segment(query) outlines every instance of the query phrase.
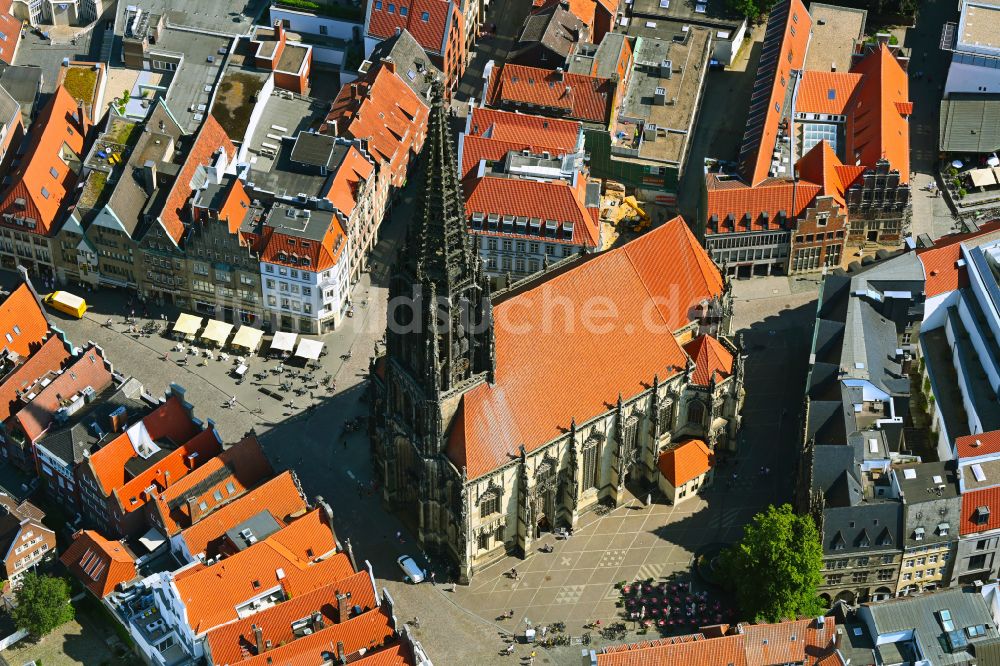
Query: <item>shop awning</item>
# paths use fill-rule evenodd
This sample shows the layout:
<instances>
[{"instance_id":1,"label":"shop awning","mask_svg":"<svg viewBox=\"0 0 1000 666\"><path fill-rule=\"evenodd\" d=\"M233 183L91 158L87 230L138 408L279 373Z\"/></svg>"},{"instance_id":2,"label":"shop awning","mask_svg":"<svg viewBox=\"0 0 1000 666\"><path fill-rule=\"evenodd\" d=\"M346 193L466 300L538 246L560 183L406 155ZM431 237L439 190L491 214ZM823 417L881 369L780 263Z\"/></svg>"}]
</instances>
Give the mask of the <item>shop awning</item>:
<instances>
[{"instance_id":1,"label":"shop awning","mask_svg":"<svg viewBox=\"0 0 1000 666\"><path fill-rule=\"evenodd\" d=\"M230 344L236 346L254 351L259 347L263 332L260 330L246 325L244 325L239 328Z\"/></svg>"},{"instance_id":2,"label":"shop awning","mask_svg":"<svg viewBox=\"0 0 1000 666\"><path fill-rule=\"evenodd\" d=\"M216 320L209 320L204 332L200 336L203 340L207 340L223 346L233 328L232 324Z\"/></svg>"},{"instance_id":3,"label":"shop awning","mask_svg":"<svg viewBox=\"0 0 1000 666\"><path fill-rule=\"evenodd\" d=\"M318 360L323 349L324 343L318 340L308 339L303 338L299 344L294 356L309 360Z\"/></svg>"},{"instance_id":4,"label":"shop awning","mask_svg":"<svg viewBox=\"0 0 1000 666\"><path fill-rule=\"evenodd\" d=\"M175 322L173 328L174 332L187 336L195 336L202 325L203 319L187 313L181 313Z\"/></svg>"},{"instance_id":5,"label":"shop awning","mask_svg":"<svg viewBox=\"0 0 1000 666\"><path fill-rule=\"evenodd\" d=\"M274 334L270 349L274 351L292 352L295 347L295 343L297 339L297 334L288 332L278 332Z\"/></svg>"}]
</instances>

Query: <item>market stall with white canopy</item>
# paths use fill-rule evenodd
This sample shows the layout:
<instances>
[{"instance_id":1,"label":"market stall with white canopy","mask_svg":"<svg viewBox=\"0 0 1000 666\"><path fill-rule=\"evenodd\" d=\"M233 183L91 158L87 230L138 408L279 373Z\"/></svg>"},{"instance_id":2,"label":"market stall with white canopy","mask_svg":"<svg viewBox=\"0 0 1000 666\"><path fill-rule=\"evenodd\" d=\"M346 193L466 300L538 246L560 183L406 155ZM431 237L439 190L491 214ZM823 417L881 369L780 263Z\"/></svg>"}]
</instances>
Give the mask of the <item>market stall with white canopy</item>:
<instances>
[{"instance_id":1,"label":"market stall with white canopy","mask_svg":"<svg viewBox=\"0 0 1000 666\"><path fill-rule=\"evenodd\" d=\"M257 350L263 335L263 331L247 325L242 325L237 331L229 346L239 347L247 350L253 352Z\"/></svg>"},{"instance_id":2,"label":"market stall with white canopy","mask_svg":"<svg viewBox=\"0 0 1000 666\"><path fill-rule=\"evenodd\" d=\"M188 338L194 338L202 326L203 318L186 313L181 313L173 325L173 332Z\"/></svg>"},{"instance_id":3,"label":"market stall with white canopy","mask_svg":"<svg viewBox=\"0 0 1000 666\"><path fill-rule=\"evenodd\" d=\"M286 332L279 332L275 333L270 346L270 350L279 352L290 353L295 349L295 344L298 336L294 333Z\"/></svg>"},{"instance_id":4,"label":"market stall with white canopy","mask_svg":"<svg viewBox=\"0 0 1000 666\"><path fill-rule=\"evenodd\" d=\"M322 341L304 338L300 340L295 356L308 360L318 360L321 354L324 344Z\"/></svg>"},{"instance_id":5,"label":"market stall with white canopy","mask_svg":"<svg viewBox=\"0 0 1000 666\"><path fill-rule=\"evenodd\" d=\"M233 325L219 320L210 320L200 337L204 340L214 343L220 346L224 345L229 336L233 328Z\"/></svg>"}]
</instances>

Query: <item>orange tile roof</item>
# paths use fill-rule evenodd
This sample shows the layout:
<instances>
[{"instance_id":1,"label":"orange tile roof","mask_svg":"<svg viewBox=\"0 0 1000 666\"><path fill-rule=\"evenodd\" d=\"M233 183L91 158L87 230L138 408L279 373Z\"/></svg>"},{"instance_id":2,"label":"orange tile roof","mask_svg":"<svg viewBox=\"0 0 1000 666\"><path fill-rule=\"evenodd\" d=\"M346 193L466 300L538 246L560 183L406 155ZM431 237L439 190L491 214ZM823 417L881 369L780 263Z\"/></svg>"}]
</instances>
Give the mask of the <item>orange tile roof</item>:
<instances>
[{"instance_id":1,"label":"orange tile roof","mask_svg":"<svg viewBox=\"0 0 1000 666\"><path fill-rule=\"evenodd\" d=\"M842 164L827 141L823 140L818 143L796 163L796 169L801 180L819 184L821 189L818 195L831 196L842 209L846 210L844 193L865 170L864 166Z\"/></svg>"},{"instance_id":2,"label":"orange tile roof","mask_svg":"<svg viewBox=\"0 0 1000 666\"><path fill-rule=\"evenodd\" d=\"M22 283L11 292L0 304L0 345L22 357L27 357L40 346L48 333L49 327L45 314L28 285ZM12 340L8 342L6 336L10 336Z\"/></svg>"},{"instance_id":3,"label":"orange tile roof","mask_svg":"<svg viewBox=\"0 0 1000 666\"><path fill-rule=\"evenodd\" d=\"M805 70L799 83L795 106L796 113L810 113L840 115L844 115L850 100L863 77L860 73L852 72L830 72Z\"/></svg>"},{"instance_id":4,"label":"orange tile roof","mask_svg":"<svg viewBox=\"0 0 1000 666\"><path fill-rule=\"evenodd\" d=\"M957 454L959 459L976 457L994 454L1000 452L1000 430L996 430L987 432L959 437L955 441Z\"/></svg>"},{"instance_id":5,"label":"orange tile roof","mask_svg":"<svg viewBox=\"0 0 1000 666\"><path fill-rule=\"evenodd\" d=\"M392 37L398 28L408 30L425 51L443 56L449 29L458 29L454 24L455 18L452 0L395 0L391 3L387 0L376 6L373 0L368 7L370 15L367 30L370 35L382 40ZM401 16L398 9L406 7L407 15ZM427 19L422 18L426 11ZM388 11L391 5L393 12Z\"/></svg>"},{"instance_id":6,"label":"orange tile roof","mask_svg":"<svg viewBox=\"0 0 1000 666\"><path fill-rule=\"evenodd\" d=\"M934 247L918 250L918 257L923 265L925 277L925 296L929 298L968 286L968 276L966 267L959 268L956 263L961 257L961 242L1000 230L1000 220L995 220L981 225L979 231L962 234L952 234L941 237L935 241Z\"/></svg>"},{"instance_id":7,"label":"orange tile roof","mask_svg":"<svg viewBox=\"0 0 1000 666\"><path fill-rule=\"evenodd\" d=\"M334 214L320 242L309 241L309 247L303 247L303 240L299 235L282 232L282 227L266 225L261 246L261 260L268 263L282 265L302 270L303 265L298 260L306 257L310 261L306 269L316 272L325 271L337 264L347 245L347 235L339 218Z\"/></svg>"},{"instance_id":8,"label":"orange tile roof","mask_svg":"<svg viewBox=\"0 0 1000 666\"><path fill-rule=\"evenodd\" d=\"M193 144L190 149L165 201L159 217L160 224L175 243L179 243L185 232L186 209L193 190L192 180L199 166L208 166L212 157L221 147L231 159L235 154L235 148L224 130L211 113L206 118Z\"/></svg>"},{"instance_id":9,"label":"orange tile roof","mask_svg":"<svg viewBox=\"0 0 1000 666\"><path fill-rule=\"evenodd\" d=\"M408 643L400 642L382 650L369 654L355 661L350 662L354 666L414 666L415 662L415 658L412 649Z\"/></svg>"},{"instance_id":10,"label":"orange tile roof","mask_svg":"<svg viewBox=\"0 0 1000 666\"><path fill-rule=\"evenodd\" d=\"M98 393L112 385L113 378L105 362L102 351L95 346L87 349L33 399L18 411L15 417L29 441L35 441L47 430L63 401L70 398L89 387Z\"/></svg>"},{"instance_id":11,"label":"orange tile roof","mask_svg":"<svg viewBox=\"0 0 1000 666\"><path fill-rule=\"evenodd\" d=\"M124 432L89 457L88 463L105 496L110 496L114 490L121 487L126 483L125 470L125 462L138 455L126 432ZM180 445L194 437L201 429L191 419L181 400L174 395L141 420L153 442L163 439L168 439L176 445Z\"/></svg>"},{"instance_id":12,"label":"orange tile roof","mask_svg":"<svg viewBox=\"0 0 1000 666\"><path fill-rule=\"evenodd\" d=\"M880 47L855 64L851 71L864 75L864 80L856 96L856 101L849 110L846 147L846 162L874 166L878 160L885 157L893 168L899 171L901 183L908 183L910 174L909 149L909 123L905 111L910 109L907 75L886 44Z\"/></svg>"},{"instance_id":13,"label":"orange tile roof","mask_svg":"<svg viewBox=\"0 0 1000 666\"><path fill-rule=\"evenodd\" d=\"M962 495L962 513L960 519L960 532L962 536L969 534L980 533L1000 528L1000 486L974 490L966 490ZM978 507L985 507L990 511L986 522L980 524L976 519Z\"/></svg>"},{"instance_id":14,"label":"orange tile roof","mask_svg":"<svg viewBox=\"0 0 1000 666\"><path fill-rule=\"evenodd\" d=\"M714 454L702 440L689 440L672 449L663 451L658 459L657 466L660 472L672 486L676 488L711 470L715 463Z\"/></svg>"},{"instance_id":15,"label":"orange tile roof","mask_svg":"<svg viewBox=\"0 0 1000 666\"><path fill-rule=\"evenodd\" d=\"M597 666L748 666L742 636L734 635L711 639L670 643L631 650L623 650L606 653L598 652L597 659Z\"/></svg>"},{"instance_id":16,"label":"orange tile roof","mask_svg":"<svg viewBox=\"0 0 1000 666\"><path fill-rule=\"evenodd\" d=\"M490 82L490 102L496 107L504 103L519 103L559 110L569 118L605 124L609 123L612 105L616 90L616 83L610 79L570 73L560 74L551 70L509 63L493 70Z\"/></svg>"},{"instance_id":17,"label":"orange tile roof","mask_svg":"<svg viewBox=\"0 0 1000 666\"><path fill-rule=\"evenodd\" d=\"M326 126L336 125L335 131L323 130L339 136L367 140L369 154L379 162L388 163L398 185L405 179L405 169L410 155L419 152L426 131L429 107L401 78L384 67L380 67L373 73L342 87L326 116Z\"/></svg>"},{"instance_id":18,"label":"orange tile roof","mask_svg":"<svg viewBox=\"0 0 1000 666\"><path fill-rule=\"evenodd\" d=\"M355 573L346 553L337 552L318 562L313 560L335 550L336 542L322 509L315 509L267 538L212 565L198 568L192 573L174 579L174 584L187 613L187 620L196 635L238 619L237 607L273 588L282 588L288 597L295 598L325 585L330 581L343 579Z\"/></svg>"},{"instance_id":19,"label":"orange tile roof","mask_svg":"<svg viewBox=\"0 0 1000 666\"><path fill-rule=\"evenodd\" d=\"M322 614L325 625L331 625L349 619L340 618L337 595L349 595L348 608L359 606L364 613L376 607L376 593L370 574L366 571L361 571L341 580L331 582L313 591L289 600L235 622L223 625L208 632L206 640L211 657L211 663L235 665L252 656L255 651L255 638L253 626L260 627L264 640L270 640L274 646L295 640L292 623L317 613Z\"/></svg>"},{"instance_id":20,"label":"orange tile roof","mask_svg":"<svg viewBox=\"0 0 1000 666\"><path fill-rule=\"evenodd\" d=\"M214 429L209 428L200 432L185 443L113 491L113 494L124 512L129 513L142 508L151 498L145 491L152 486L157 494L171 483L180 480L190 472L220 453L222 449L221 441Z\"/></svg>"},{"instance_id":21,"label":"orange tile roof","mask_svg":"<svg viewBox=\"0 0 1000 666\"><path fill-rule=\"evenodd\" d=\"M277 521L283 525L289 521L289 517L306 511L307 505L291 472L285 471L236 500L212 512L194 525L181 531L181 538L192 555L206 553L211 558L216 554L215 549L211 548L226 531L257 514L266 511Z\"/></svg>"},{"instance_id":22,"label":"orange tile roof","mask_svg":"<svg viewBox=\"0 0 1000 666\"><path fill-rule=\"evenodd\" d=\"M251 435L205 462L180 480L174 480L156 498L154 506L168 537L192 525L190 510L190 499L196 504L203 501L210 506L200 513L199 518L222 505L245 494L249 489L274 473L256 437Z\"/></svg>"},{"instance_id":23,"label":"orange tile roof","mask_svg":"<svg viewBox=\"0 0 1000 666\"><path fill-rule=\"evenodd\" d=\"M59 559L96 597L103 598L113 591L119 584L134 579L137 574L134 558L122 542L108 540L95 531L83 530L75 533L71 544Z\"/></svg>"},{"instance_id":24,"label":"orange tile roof","mask_svg":"<svg viewBox=\"0 0 1000 666\"><path fill-rule=\"evenodd\" d=\"M719 381L730 376L733 368L733 354L715 338L711 335L703 334L693 339L684 345L684 349L694 361L696 365L692 378L692 384L708 387L713 376Z\"/></svg>"},{"instance_id":25,"label":"orange tile roof","mask_svg":"<svg viewBox=\"0 0 1000 666\"><path fill-rule=\"evenodd\" d=\"M392 641L396 634L393 617L390 609L386 605L377 609L349 619L345 622L328 626L318 632L293 640L286 644L269 650L264 654L253 656L239 662L240 666L263 666L271 664L321 664L326 661L321 655L336 650L338 645L343 643L345 655L355 655L359 650L376 651L385 644ZM361 663L353 660L349 663Z\"/></svg>"},{"instance_id":26,"label":"orange tile roof","mask_svg":"<svg viewBox=\"0 0 1000 666\"><path fill-rule=\"evenodd\" d=\"M581 123L576 121L557 119L481 107L475 107L467 124L467 135L512 142L525 142L538 150L548 150L556 154L570 153L575 150L582 127Z\"/></svg>"},{"instance_id":27,"label":"orange tile roof","mask_svg":"<svg viewBox=\"0 0 1000 666\"><path fill-rule=\"evenodd\" d=\"M788 221L797 217L811 204L822 189L818 184L803 180L796 182L791 179L768 178L752 188L739 181L720 181L711 173L706 179L707 195L707 218L706 234L742 231L778 230L782 228L778 213L783 210ZM753 216L748 230L744 215L749 212ZM729 214L734 216L734 224L730 225L726 221ZM714 215L717 220L717 227L710 223Z\"/></svg>"},{"instance_id":28,"label":"orange tile roof","mask_svg":"<svg viewBox=\"0 0 1000 666\"><path fill-rule=\"evenodd\" d=\"M587 258L569 269L532 284L494 303L496 366L495 383L479 385L464 395L449 436L447 453L458 468L466 467L469 478L477 478L507 462L522 443L529 452L562 435L574 417L580 423L607 411L620 394L629 397L647 389L655 374L663 380L682 370L688 360L672 333L689 322L690 307L723 293L722 277L682 219L678 217L621 247ZM601 319L599 334L574 319L582 314L576 311L567 322L564 308L555 314L541 304L565 301L581 306L599 299L617 312L614 320ZM570 366L582 372L573 391L552 391L547 378L563 375ZM617 360L608 366L608 358Z\"/></svg>"},{"instance_id":29,"label":"orange tile roof","mask_svg":"<svg viewBox=\"0 0 1000 666\"><path fill-rule=\"evenodd\" d=\"M573 222L573 237L564 241L594 248L598 247L600 230L585 205L579 188L575 190L565 181L551 181L545 182L531 179L507 178L487 176L468 183L466 198L466 215L471 216L475 212L520 216L544 220L556 220L561 226L563 222ZM545 238L547 243L557 239ZM585 178L581 172L577 179Z\"/></svg>"},{"instance_id":30,"label":"orange tile roof","mask_svg":"<svg viewBox=\"0 0 1000 666\"><path fill-rule=\"evenodd\" d=\"M801 0L788 0L775 6L772 10L768 22L763 51L755 82L755 91L751 99L751 118L762 113L764 118L751 128L753 132L748 143L744 137L744 145L741 149L742 172L748 184L755 185L767 178L787 90L787 86L792 80L792 70L802 70L807 49L812 22L809 14Z\"/></svg>"},{"instance_id":31,"label":"orange tile roof","mask_svg":"<svg viewBox=\"0 0 1000 666\"><path fill-rule=\"evenodd\" d=\"M771 666L776 664L803 663L812 666L816 661L837 652L833 644L836 634L836 622L834 617L824 618L824 628L818 627L815 619L806 619L770 624L748 625L744 627L744 636L747 659L747 666Z\"/></svg>"},{"instance_id":32,"label":"orange tile roof","mask_svg":"<svg viewBox=\"0 0 1000 666\"><path fill-rule=\"evenodd\" d=\"M55 232L77 182L76 174L66 161L81 159L84 151L84 128L78 116L77 101L61 85L38 116L29 131L27 147L18 164L8 175L11 184L0 193L0 214L35 220L34 230L0 216L0 224L21 231L28 230L40 235L48 235Z\"/></svg>"},{"instance_id":33,"label":"orange tile roof","mask_svg":"<svg viewBox=\"0 0 1000 666\"><path fill-rule=\"evenodd\" d=\"M353 144L349 149L344 159L331 180L331 187L326 197L344 216L349 217L357 206L358 189L361 183L366 182L374 171L374 164L369 161Z\"/></svg>"},{"instance_id":34,"label":"orange tile roof","mask_svg":"<svg viewBox=\"0 0 1000 666\"><path fill-rule=\"evenodd\" d=\"M40 349L33 354L23 363L7 376L0 385L0 422L6 421L16 409L23 404L18 397L18 391L32 384L45 374L57 371L62 368L63 363L70 357L66 344L59 336L53 335L45 341Z\"/></svg>"},{"instance_id":35,"label":"orange tile roof","mask_svg":"<svg viewBox=\"0 0 1000 666\"><path fill-rule=\"evenodd\" d=\"M0 60L9 65L13 64L15 54L21 39L22 21L16 18L11 14L12 0L2 0L0 3L0 32L3 36L3 40L0 43Z\"/></svg>"}]
</instances>

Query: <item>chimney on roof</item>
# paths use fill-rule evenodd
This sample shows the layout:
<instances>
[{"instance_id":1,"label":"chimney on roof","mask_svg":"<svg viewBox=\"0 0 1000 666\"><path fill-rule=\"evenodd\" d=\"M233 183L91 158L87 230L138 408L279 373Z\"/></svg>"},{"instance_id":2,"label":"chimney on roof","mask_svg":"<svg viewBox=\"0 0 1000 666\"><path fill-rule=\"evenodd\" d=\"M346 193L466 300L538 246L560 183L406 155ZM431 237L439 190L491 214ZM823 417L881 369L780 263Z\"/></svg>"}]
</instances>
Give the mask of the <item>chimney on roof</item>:
<instances>
[{"instance_id":1,"label":"chimney on roof","mask_svg":"<svg viewBox=\"0 0 1000 666\"><path fill-rule=\"evenodd\" d=\"M194 470L195 466L195 462L199 454L197 451L196 451L185 457L185 464L188 470Z\"/></svg>"},{"instance_id":2,"label":"chimney on roof","mask_svg":"<svg viewBox=\"0 0 1000 666\"><path fill-rule=\"evenodd\" d=\"M396 66L394 60L388 56L382 59L382 63L385 69L392 74L396 74Z\"/></svg>"},{"instance_id":3,"label":"chimney on roof","mask_svg":"<svg viewBox=\"0 0 1000 666\"><path fill-rule=\"evenodd\" d=\"M196 497L192 496L187 498L188 512L190 517L190 521L193 526L200 518L200 509Z\"/></svg>"},{"instance_id":4,"label":"chimney on roof","mask_svg":"<svg viewBox=\"0 0 1000 666\"><path fill-rule=\"evenodd\" d=\"M155 161L151 160L146 160L142 168L143 182L147 194L151 196L155 191L157 187L157 170Z\"/></svg>"},{"instance_id":5,"label":"chimney on roof","mask_svg":"<svg viewBox=\"0 0 1000 666\"><path fill-rule=\"evenodd\" d=\"M555 75L556 81L561 82L564 80L564 71L562 67L557 67L555 71Z\"/></svg>"},{"instance_id":6,"label":"chimney on roof","mask_svg":"<svg viewBox=\"0 0 1000 666\"><path fill-rule=\"evenodd\" d=\"M275 20L273 26L274 24L274 36L277 41L281 41L284 37L284 28L283 24L281 20Z\"/></svg>"},{"instance_id":7,"label":"chimney on roof","mask_svg":"<svg viewBox=\"0 0 1000 666\"><path fill-rule=\"evenodd\" d=\"M337 659L340 664L346 664L346 657L347 657L343 641L337 641Z\"/></svg>"},{"instance_id":8,"label":"chimney on roof","mask_svg":"<svg viewBox=\"0 0 1000 666\"><path fill-rule=\"evenodd\" d=\"M319 631L325 627L322 614L318 611L313 614L311 620L311 627L314 634Z\"/></svg>"},{"instance_id":9,"label":"chimney on roof","mask_svg":"<svg viewBox=\"0 0 1000 666\"><path fill-rule=\"evenodd\" d=\"M254 635L254 639L256 648L256 654L262 654L264 651L264 643L262 629L261 627L255 624L252 624L252 630Z\"/></svg>"},{"instance_id":10,"label":"chimney on roof","mask_svg":"<svg viewBox=\"0 0 1000 666\"><path fill-rule=\"evenodd\" d=\"M338 611L338 622L342 623L349 619L349 605L350 595L349 593L343 594L338 592L336 595Z\"/></svg>"},{"instance_id":11,"label":"chimney on roof","mask_svg":"<svg viewBox=\"0 0 1000 666\"><path fill-rule=\"evenodd\" d=\"M165 488L169 487L170 483L170 472L171 471L168 470L164 471L163 482L164 488Z\"/></svg>"}]
</instances>

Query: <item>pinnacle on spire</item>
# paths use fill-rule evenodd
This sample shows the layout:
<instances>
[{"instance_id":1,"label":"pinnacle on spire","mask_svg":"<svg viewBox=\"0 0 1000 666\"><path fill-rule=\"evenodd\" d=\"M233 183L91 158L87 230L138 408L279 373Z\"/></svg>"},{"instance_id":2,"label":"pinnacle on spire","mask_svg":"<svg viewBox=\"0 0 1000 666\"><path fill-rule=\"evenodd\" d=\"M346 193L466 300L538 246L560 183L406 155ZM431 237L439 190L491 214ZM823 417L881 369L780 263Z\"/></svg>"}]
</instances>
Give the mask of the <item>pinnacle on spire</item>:
<instances>
[{"instance_id":1,"label":"pinnacle on spire","mask_svg":"<svg viewBox=\"0 0 1000 666\"><path fill-rule=\"evenodd\" d=\"M458 168L445 105L442 84L438 79L431 86L431 105L428 121L427 135L421 155L420 179L418 183L419 203L416 219L411 223L406 250L406 260L415 276L421 281L430 281L436 284L439 296L450 296L454 287L466 277L473 274L474 269L466 225L465 202L458 178Z\"/></svg>"}]
</instances>

